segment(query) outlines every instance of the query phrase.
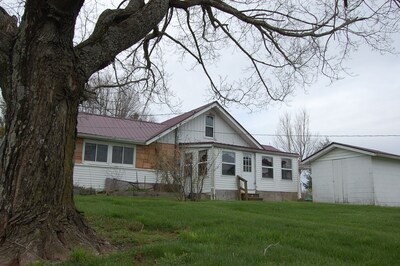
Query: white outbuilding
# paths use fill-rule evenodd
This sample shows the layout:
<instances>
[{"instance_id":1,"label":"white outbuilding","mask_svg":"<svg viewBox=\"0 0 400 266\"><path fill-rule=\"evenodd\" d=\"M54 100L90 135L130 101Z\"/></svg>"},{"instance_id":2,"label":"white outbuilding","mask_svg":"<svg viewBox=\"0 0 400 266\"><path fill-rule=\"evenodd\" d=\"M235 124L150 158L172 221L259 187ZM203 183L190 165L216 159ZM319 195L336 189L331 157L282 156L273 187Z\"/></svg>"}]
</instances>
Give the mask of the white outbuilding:
<instances>
[{"instance_id":1,"label":"white outbuilding","mask_svg":"<svg viewBox=\"0 0 400 266\"><path fill-rule=\"evenodd\" d=\"M397 155L350 145L338 143L331 143L331 144L302 161L303 165L309 165L312 171L313 199L316 202L361 204L387 206L400 206L400 155Z\"/></svg>"}]
</instances>

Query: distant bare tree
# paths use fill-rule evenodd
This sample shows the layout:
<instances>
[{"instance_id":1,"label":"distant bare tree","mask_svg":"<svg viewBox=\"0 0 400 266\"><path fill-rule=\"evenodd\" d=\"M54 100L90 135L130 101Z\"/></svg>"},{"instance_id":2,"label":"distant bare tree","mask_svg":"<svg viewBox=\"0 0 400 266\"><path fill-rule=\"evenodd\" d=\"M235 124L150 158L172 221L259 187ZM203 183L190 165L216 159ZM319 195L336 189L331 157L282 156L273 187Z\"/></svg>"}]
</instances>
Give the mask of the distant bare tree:
<instances>
[{"instance_id":1,"label":"distant bare tree","mask_svg":"<svg viewBox=\"0 0 400 266\"><path fill-rule=\"evenodd\" d=\"M271 101L283 101L296 87L313 82L319 73L336 79L346 57L362 43L381 51L391 51L390 34L398 32L399 7L391 0L319 0L315 1L281 0L268 1L250 0L119 0L114 8L104 7L97 11L93 28L81 41L75 41L77 19L88 0L51 0L45 1L25 0L0 0L0 86L7 106L5 134L0 150L0 265L26 264L37 259L60 260L67 258L70 251L77 246L98 252L104 252L111 247L91 229L75 206L73 199L73 159L76 140L76 128L79 104L85 99L85 85L92 75L112 64L122 62L120 67L115 67L115 73L123 72L125 63L130 61L132 81L140 80L137 92L150 100L163 99L166 86L162 64L162 55L172 47L176 47L175 56L189 55L204 72L214 96L223 103L234 102L249 106L264 106ZM225 82L224 74L211 71L219 54L226 52L229 44L238 52L247 64L233 82ZM230 73L232 64L225 72ZM220 71L224 68L213 68Z\"/></svg>"},{"instance_id":2,"label":"distant bare tree","mask_svg":"<svg viewBox=\"0 0 400 266\"><path fill-rule=\"evenodd\" d=\"M275 146L280 149L287 152L291 152L299 154L300 158L303 159L311 154L315 151L317 147L319 142L319 138L318 134L312 133L309 124L309 115L305 109L301 109L294 117L288 113L284 113L280 118L278 126L276 133Z\"/></svg>"},{"instance_id":3,"label":"distant bare tree","mask_svg":"<svg viewBox=\"0 0 400 266\"><path fill-rule=\"evenodd\" d=\"M80 106L80 111L90 113L115 117L149 121L153 119L147 109L147 103L149 102L142 103L142 98L140 94L133 88L131 84L114 84L111 75L104 74L102 75L94 75L89 81L86 86L86 91L87 95L86 100Z\"/></svg>"}]
</instances>

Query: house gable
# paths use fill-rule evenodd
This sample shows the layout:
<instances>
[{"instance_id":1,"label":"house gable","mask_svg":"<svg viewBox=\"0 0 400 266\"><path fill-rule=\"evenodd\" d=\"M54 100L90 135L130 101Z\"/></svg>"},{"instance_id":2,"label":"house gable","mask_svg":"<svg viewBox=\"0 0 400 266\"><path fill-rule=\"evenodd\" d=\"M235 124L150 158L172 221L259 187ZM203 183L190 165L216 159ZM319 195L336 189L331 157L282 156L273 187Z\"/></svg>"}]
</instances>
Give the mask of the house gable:
<instances>
[{"instance_id":1,"label":"house gable","mask_svg":"<svg viewBox=\"0 0 400 266\"><path fill-rule=\"evenodd\" d=\"M223 107L216 102L212 103L186 113L178 117L163 122L163 124L171 126L166 130L148 141L147 143L151 143L154 141L159 141L167 143L174 143L176 136L180 143L190 143L209 142L220 143L253 148L263 149L262 145L235 120ZM206 136L206 120L207 116L213 117L213 132L212 136ZM177 129L178 130L177 135L175 131Z\"/></svg>"}]
</instances>

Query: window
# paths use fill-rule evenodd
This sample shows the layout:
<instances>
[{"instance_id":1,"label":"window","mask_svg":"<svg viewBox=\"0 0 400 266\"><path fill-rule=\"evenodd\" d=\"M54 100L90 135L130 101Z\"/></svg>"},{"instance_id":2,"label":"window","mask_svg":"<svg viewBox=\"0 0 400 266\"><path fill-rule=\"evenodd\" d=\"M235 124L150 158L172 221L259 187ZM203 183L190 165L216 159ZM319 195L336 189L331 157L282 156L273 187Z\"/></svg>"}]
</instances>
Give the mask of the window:
<instances>
[{"instance_id":1,"label":"window","mask_svg":"<svg viewBox=\"0 0 400 266\"><path fill-rule=\"evenodd\" d=\"M243 172L251 172L252 170L252 158L251 154L244 154L243 157Z\"/></svg>"},{"instance_id":2,"label":"window","mask_svg":"<svg viewBox=\"0 0 400 266\"><path fill-rule=\"evenodd\" d=\"M205 127L205 136L213 138L214 136L214 116L208 115L206 116Z\"/></svg>"},{"instance_id":3,"label":"window","mask_svg":"<svg viewBox=\"0 0 400 266\"><path fill-rule=\"evenodd\" d=\"M184 170L183 168L184 173L184 177L191 177L192 175L192 171L193 157L192 153L185 153L184 156Z\"/></svg>"},{"instance_id":4,"label":"window","mask_svg":"<svg viewBox=\"0 0 400 266\"><path fill-rule=\"evenodd\" d=\"M134 156L134 152L133 148L129 147L117 146L113 146L112 149L112 163L121 164L128 164L132 165L133 163Z\"/></svg>"},{"instance_id":5,"label":"window","mask_svg":"<svg viewBox=\"0 0 400 266\"><path fill-rule=\"evenodd\" d=\"M86 161L103 162L107 162L108 154L108 146L106 145L93 143L87 142L86 144L85 142L85 147L84 160Z\"/></svg>"},{"instance_id":6,"label":"window","mask_svg":"<svg viewBox=\"0 0 400 266\"><path fill-rule=\"evenodd\" d=\"M273 178L273 158L271 157L266 156L262 156L262 177L265 178Z\"/></svg>"},{"instance_id":7,"label":"window","mask_svg":"<svg viewBox=\"0 0 400 266\"><path fill-rule=\"evenodd\" d=\"M287 158L282 158L281 162L282 174L282 179L292 180L292 160Z\"/></svg>"},{"instance_id":8,"label":"window","mask_svg":"<svg viewBox=\"0 0 400 266\"><path fill-rule=\"evenodd\" d=\"M199 176L203 176L207 175L207 160L208 162L207 154L207 150L200 150L198 154L198 174Z\"/></svg>"},{"instance_id":9,"label":"window","mask_svg":"<svg viewBox=\"0 0 400 266\"><path fill-rule=\"evenodd\" d=\"M223 151L222 154L222 175L235 175L235 153L233 152L229 152Z\"/></svg>"}]
</instances>

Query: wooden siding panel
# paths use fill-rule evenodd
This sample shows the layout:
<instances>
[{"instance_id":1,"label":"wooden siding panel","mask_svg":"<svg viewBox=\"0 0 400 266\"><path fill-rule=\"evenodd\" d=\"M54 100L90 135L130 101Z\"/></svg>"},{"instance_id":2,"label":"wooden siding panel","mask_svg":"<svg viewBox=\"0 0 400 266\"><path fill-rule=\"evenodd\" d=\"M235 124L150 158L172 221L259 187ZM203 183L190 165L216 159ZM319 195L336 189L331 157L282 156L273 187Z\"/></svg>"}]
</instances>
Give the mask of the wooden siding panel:
<instances>
[{"instance_id":1,"label":"wooden siding panel","mask_svg":"<svg viewBox=\"0 0 400 266\"><path fill-rule=\"evenodd\" d=\"M172 157L175 150L175 145L171 144L161 143L153 143L147 146L143 145L137 145L136 148L136 168L147 169L155 169L156 167L157 160L162 156L167 156Z\"/></svg>"},{"instance_id":2,"label":"wooden siding panel","mask_svg":"<svg viewBox=\"0 0 400 266\"><path fill-rule=\"evenodd\" d=\"M74 160L76 164L81 164L83 159L83 142L84 142L82 138L77 138L76 143L74 155Z\"/></svg>"}]
</instances>

